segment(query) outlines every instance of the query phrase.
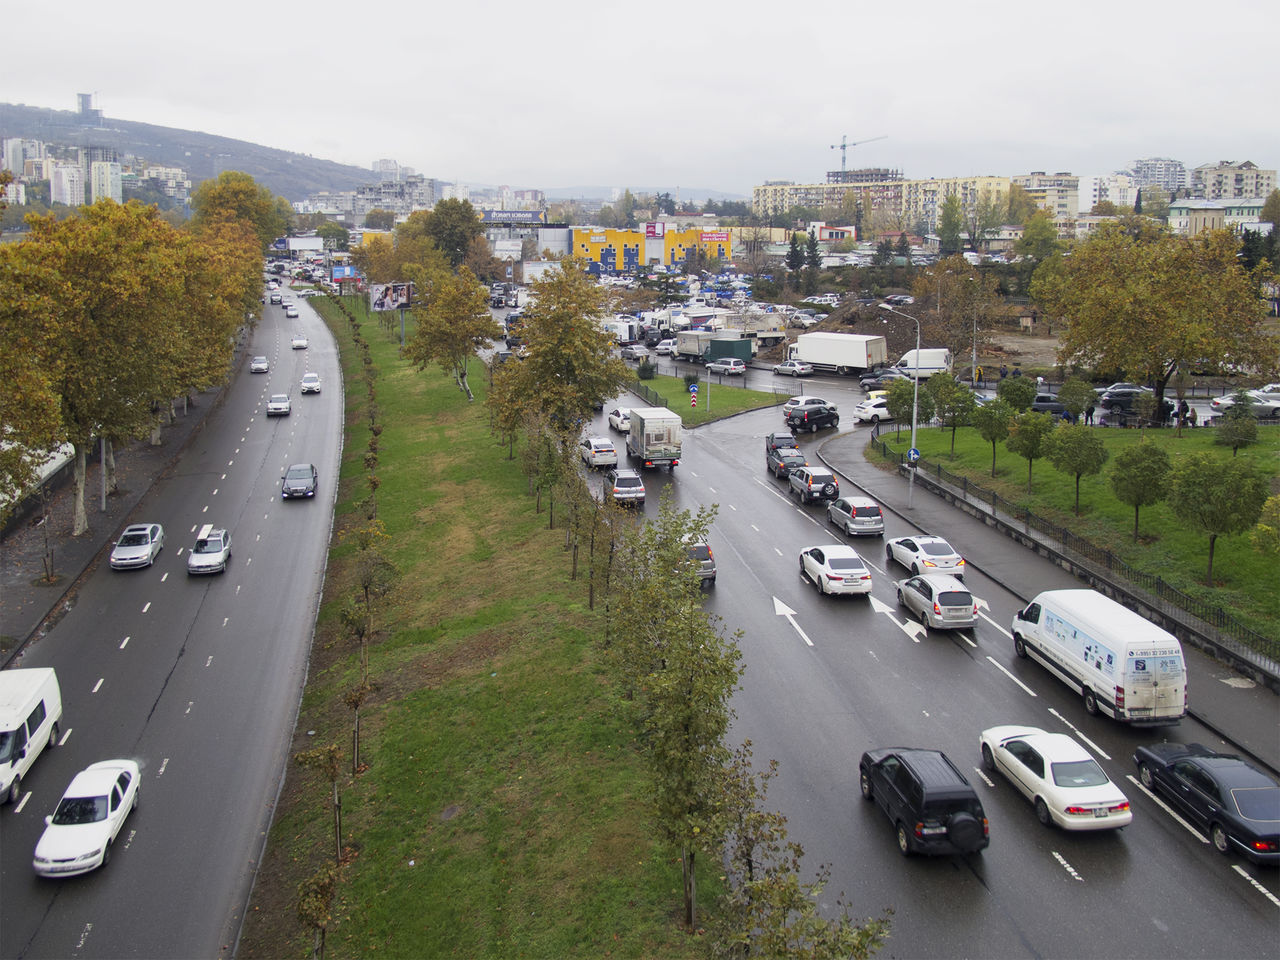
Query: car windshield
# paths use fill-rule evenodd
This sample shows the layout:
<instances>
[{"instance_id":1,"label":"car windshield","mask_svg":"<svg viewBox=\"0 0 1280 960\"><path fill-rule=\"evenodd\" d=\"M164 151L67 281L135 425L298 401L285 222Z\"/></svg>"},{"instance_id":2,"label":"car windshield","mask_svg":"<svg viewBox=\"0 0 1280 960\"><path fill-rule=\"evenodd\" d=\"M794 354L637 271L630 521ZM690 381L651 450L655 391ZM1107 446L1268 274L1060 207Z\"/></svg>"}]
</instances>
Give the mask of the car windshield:
<instances>
[{"instance_id":1,"label":"car windshield","mask_svg":"<svg viewBox=\"0 0 1280 960\"><path fill-rule=\"evenodd\" d=\"M1109 782L1108 777L1096 761L1091 758L1084 760L1051 764L1052 778L1056 785L1066 787L1080 787L1097 786Z\"/></svg>"},{"instance_id":2,"label":"car windshield","mask_svg":"<svg viewBox=\"0 0 1280 960\"><path fill-rule=\"evenodd\" d=\"M222 540L219 538L215 538L202 539L197 541L193 552L198 553L217 553L221 551L222 547Z\"/></svg>"},{"instance_id":3,"label":"car windshield","mask_svg":"<svg viewBox=\"0 0 1280 960\"><path fill-rule=\"evenodd\" d=\"M135 533L127 533L122 536L118 544L120 546L133 546L144 545L148 543L148 536L144 533L137 532Z\"/></svg>"},{"instance_id":4,"label":"car windshield","mask_svg":"<svg viewBox=\"0 0 1280 960\"><path fill-rule=\"evenodd\" d=\"M1280 820L1280 786L1272 785L1248 788L1238 788L1231 790L1231 795L1241 816L1250 821L1275 823ZM0 750L0 756L4 755Z\"/></svg>"},{"instance_id":5,"label":"car windshield","mask_svg":"<svg viewBox=\"0 0 1280 960\"><path fill-rule=\"evenodd\" d=\"M930 556L951 556L955 553L950 546L944 542L931 542L927 541L920 544L922 552Z\"/></svg>"},{"instance_id":6,"label":"car windshield","mask_svg":"<svg viewBox=\"0 0 1280 960\"><path fill-rule=\"evenodd\" d=\"M859 558L851 557L828 557L828 565L835 570L865 570L865 566Z\"/></svg>"},{"instance_id":7,"label":"car windshield","mask_svg":"<svg viewBox=\"0 0 1280 960\"><path fill-rule=\"evenodd\" d=\"M277 403L286 403L289 399L287 395L274 395L271 397L271 401Z\"/></svg>"},{"instance_id":8,"label":"car windshield","mask_svg":"<svg viewBox=\"0 0 1280 960\"><path fill-rule=\"evenodd\" d=\"M80 825L105 820L108 812L108 797L104 795L93 797L64 797L60 802L52 818L52 823L59 825Z\"/></svg>"},{"instance_id":9,"label":"car windshield","mask_svg":"<svg viewBox=\"0 0 1280 960\"><path fill-rule=\"evenodd\" d=\"M13 735L11 731L0 731L0 764L5 763L9 761L13 742Z\"/></svg>"}]
</instances>

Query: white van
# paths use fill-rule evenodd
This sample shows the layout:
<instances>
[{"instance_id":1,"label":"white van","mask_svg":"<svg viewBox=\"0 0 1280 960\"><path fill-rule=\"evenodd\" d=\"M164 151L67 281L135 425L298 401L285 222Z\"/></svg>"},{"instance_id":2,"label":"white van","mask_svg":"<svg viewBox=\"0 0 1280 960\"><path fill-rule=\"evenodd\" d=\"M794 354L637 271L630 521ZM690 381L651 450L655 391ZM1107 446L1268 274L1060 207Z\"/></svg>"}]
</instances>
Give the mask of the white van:
<instances>
[{"instance_id":1,"label":"white van","mask_svg":"<svg viewBox=\"0 0 1280 960\"><path fill-rule=\"evenodd\" d=\"M62 708L60 691L55 672L52 668L30 668L0 671L0 803L14 803L21 797L21 781L45 747L57 745Z\"/></svg>"},{"instance_id":2,"label":"white van","mask_svg":"<svg viewBox=\"0 0 1280 960\"><path fill-rule=\"evenodd\" d=\"M1103 713L1123 722L1151 725L1176 723L1186 712L1187 680L1185 663L1178 638L1115 601L1091 589L1046 590L1015 615L1010 627L1017 656L1033 658L1082 694L1086 710L1092 714Z\"/></svg>"},{"instance_id":3,"label":"white van","mask_svg":"<svg viewBox=\"0 0 1280 960\"><path fill-rule=\"evenodd\" d=\"M950 350L946 348L923 348L919 350L908 350L891 369L907 377L927 378L938 372L950 372L952 365L952 358Z\"/></svg>"}]
</instances>

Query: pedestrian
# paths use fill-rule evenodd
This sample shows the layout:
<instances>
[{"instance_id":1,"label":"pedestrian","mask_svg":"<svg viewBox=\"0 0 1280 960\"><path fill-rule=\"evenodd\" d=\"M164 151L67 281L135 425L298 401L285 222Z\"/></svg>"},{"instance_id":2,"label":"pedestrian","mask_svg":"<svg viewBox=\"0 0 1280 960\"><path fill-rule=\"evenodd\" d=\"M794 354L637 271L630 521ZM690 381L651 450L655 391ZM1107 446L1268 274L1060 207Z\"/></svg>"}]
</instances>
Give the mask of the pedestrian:
<instances>
[{"instance_id":1,"label":"pedestrian","mask_svg":"<svg viewBox=\"0 0 1280 960\"><path fill-rule=\"evenodd\" d=\"M1020 378L1022 376L1022 372L1020 368L1015 367L1012 373L1012 377L1016 378Z\"/></svg>"},{"instance_id":2,"label":"pedestrian","mask_svg":"<svg viewBox=\"0 0 1280 960\"><path fill-rule=\"evenodd\" d=\"M1177 410L1178 412L1178 424L1180 427L1187 425L1189 406L1185 399L1181 399L1178 404Z\"/></svg>"},{"instance_id":3,"label":"pedestrian","mask_svg":"<svg viewBox=\"0 0 1280 960\"><path fill-rule=\"evenodd\" d=\"M1090 426L1094 425L1094 419L1095 407L1091 402L1085 409L1085 425Z\"/></svg>"},{"instance_id":4,"label":"pedestrian","mask_svg":"<svg viewBox=\"0 0 1280 960\"><path fill-rule=\"evenodd\" d=\"M1001 380L1006 379L1008 375L1008 369L1006 364L1002 363L999 369L999 375Z\"/></svg>"},{"instance_id":5,"label":"pedestrian","mask_svg":"<svg viewBox=\"0 0 1280 960\"><path fill-rule=\"evenodd\" d=\"M1197 423L1197 413L1195 408L1189 408L1187 418L1189 426L1195 427Z\"/></svg>"},{"instance_id":6,"label":"pedestrian","mask_svg":"<svg viewBox=\"0 0 1280 960\"><path fill-rule=\"evenodd\" d=\"M1037 392L1044 390L1045 381L1044 377L1038 374L1036 378Z\"/></svg>"}]
</instances>

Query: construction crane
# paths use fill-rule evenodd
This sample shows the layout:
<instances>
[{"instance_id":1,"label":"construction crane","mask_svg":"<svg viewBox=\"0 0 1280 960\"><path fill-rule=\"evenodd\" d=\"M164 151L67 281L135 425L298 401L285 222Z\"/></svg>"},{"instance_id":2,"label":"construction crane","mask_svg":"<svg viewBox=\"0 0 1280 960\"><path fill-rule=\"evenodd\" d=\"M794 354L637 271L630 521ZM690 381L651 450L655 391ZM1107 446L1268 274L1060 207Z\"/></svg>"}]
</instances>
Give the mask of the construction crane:
<instances>
[{"instance_id":1,"label":"construction crane","mask_svg":"<svg viewBox=\"0 0 1280 960\"><path fill-rule=\"evenodd\" d=\"M887 139L887 135L878 136L860 141L850 142L846 142L846 137L842 135L841 143L831 145L831 149L840 149L841 153L841 169L842 175L846 170L846 154L848 148L882 139Z\"/></svg>"}]
</instances>

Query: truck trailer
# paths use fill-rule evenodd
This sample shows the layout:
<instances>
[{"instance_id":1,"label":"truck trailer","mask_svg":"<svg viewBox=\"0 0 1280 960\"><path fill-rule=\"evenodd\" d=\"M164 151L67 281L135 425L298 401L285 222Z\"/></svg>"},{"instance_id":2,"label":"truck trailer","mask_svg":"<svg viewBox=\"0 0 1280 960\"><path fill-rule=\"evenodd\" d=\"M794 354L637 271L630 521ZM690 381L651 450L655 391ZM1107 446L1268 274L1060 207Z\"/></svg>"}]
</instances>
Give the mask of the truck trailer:
<instances>
[{"instance_id":1,"label":"truck trailer","mask_svg":"<svg viewBox=\"0 0 1280 960\"><path fill-rule=\"evenodd\" d=\"M808 362L818 371L833 372L842 375L860 375L883 366L887 363L887 342L884 336L827 332L812 332L798 335L795 342L788 347L788 358Z\"/></svg>"},{"instance_id":2,"label":"truck trailer","mask_svg":"<svg viewBox=\"0 0 1280 960\"><path fill-rule=\"evenodd\" d=\"M678 464L681 453L682 433L682 418L668 408L643 407L630 409L630 423L626 443L628 455L637 460L642 467L666 466L671 470Z\"/></svg>"}]
</instances>

